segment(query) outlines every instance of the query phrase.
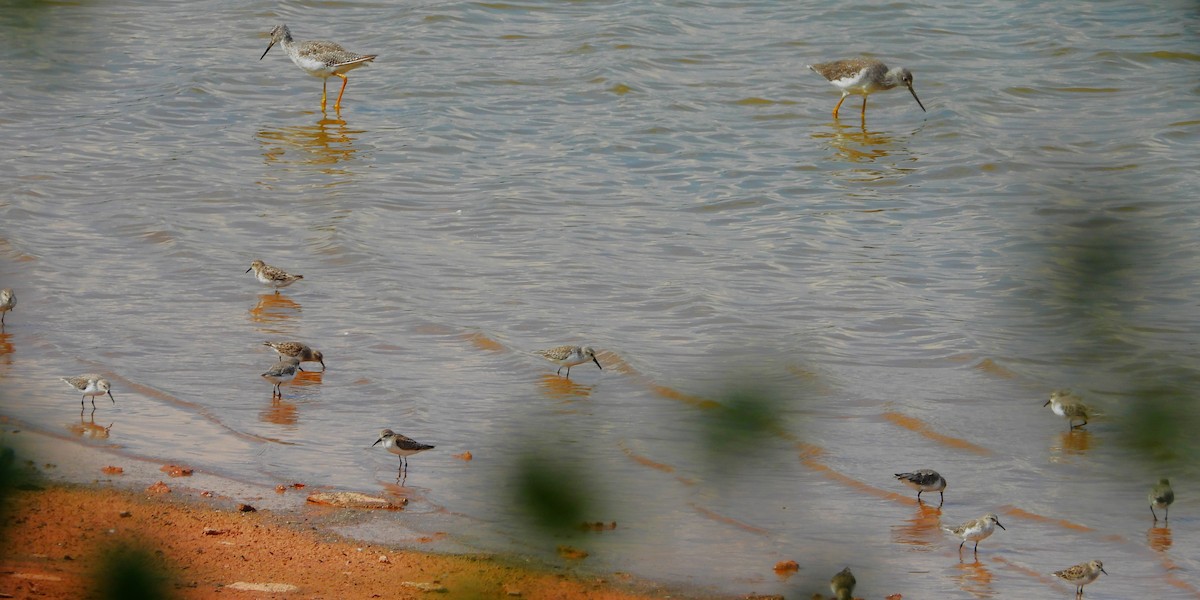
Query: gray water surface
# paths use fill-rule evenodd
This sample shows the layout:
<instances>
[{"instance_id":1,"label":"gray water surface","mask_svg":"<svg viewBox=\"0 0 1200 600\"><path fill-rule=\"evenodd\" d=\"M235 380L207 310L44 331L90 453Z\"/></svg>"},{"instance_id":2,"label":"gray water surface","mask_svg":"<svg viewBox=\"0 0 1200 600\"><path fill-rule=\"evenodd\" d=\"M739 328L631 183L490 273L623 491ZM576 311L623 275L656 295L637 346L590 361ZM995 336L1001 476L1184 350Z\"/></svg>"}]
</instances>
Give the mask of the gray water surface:
<instances>
[{"instance_id":1,"label":"gray water surface","mask_svg":"<svg viewBox=\"0 0 1200 600\"><path fill-rule=\"evenodd\" d=\"M7 169L0 205L0 287L16 288L20 302L0 336L3 414L32 429L169 462L248 481L403 494L412 504L355 531L385 541L404 528L445 531L462 546L553 557L553 543L530 538L511 504L515 458L532 448L578 469L596 520L620 526L570 541L591 553L583 567L730 593L811 594L846 564L856 571L859 597L966 598L1068 596L1047 572L1098 557L1110 574L1088 587L1088 597L1196 598L1200 587L1195 461L1155 464L1130 451L1120 437L1134 388L1197 369L1200 51L1195 3L848 3L583 1L352 3L144 2L18 2L0 12L0 161ZM351 73L341 112L319 112L320 86L276 49L259 60L274 24L287 22L298 39L331 39L379 59ZM903 89L871 95L864 123L854 97L831 119L838 92L804 65L864 53L912 70L925 113ZM773 433L713 455L703 433L729 390L747 385L772 397ZM274 403L262 374L276 359L263 340L302 340L325 352L328 371L304 374ZM108 437L89 437L61 376L95 371L111 377L117 404L96 402ZM1074 434L1042 404L1053 388L1072 387L1105 414ZM384 426L438 447L412 458L404 488L395 487L396 458L370 446ZM892 473L934 467L950 480L944 507L918 506ZM937 528L996 511L1007 528L981 544L978 560ZM567 343L596 346L605 369L580 364L565 380L531 351ZM1160 476L1172 476L1178 496L1169 528L1152 526L1144 494ZM256 257L306 277L277 296L243 272ZM1113 243L1126 257L1096 288L1078 284L1079 266ZM803 567L791 580L776 577L772 565L793 558Z\"/></svg>"}]
</instances>

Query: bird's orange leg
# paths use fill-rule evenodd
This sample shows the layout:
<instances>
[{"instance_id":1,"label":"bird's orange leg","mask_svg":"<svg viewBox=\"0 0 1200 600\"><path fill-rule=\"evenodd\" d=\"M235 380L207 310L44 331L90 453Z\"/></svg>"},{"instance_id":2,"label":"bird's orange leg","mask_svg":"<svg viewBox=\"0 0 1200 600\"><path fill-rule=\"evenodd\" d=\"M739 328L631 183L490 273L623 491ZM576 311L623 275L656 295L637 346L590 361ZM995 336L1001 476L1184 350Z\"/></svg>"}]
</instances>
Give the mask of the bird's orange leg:
<instances>
[{"instance_id":1,"label":"bird's orange leg","mask_svg":"<svg viewBox=\"0 0 1200 600\"><path fill-rule=\"evenodd\" d=\"M326 109L326 87L327 79L323 79L323 89L322 94L321 109L323 113Z\"/></svg>"},{"instance_id":2,"label":"bird's orange leg","mask_svg":"<svg viewBox=\"0 0 1200 600\"><path fill-rule=\"evenodd\" d=\"M847 94L844 94L835 107L833 111L833 118L836 119L838 118L838 114L840 107L844 101L848 96Z\"/></svg>"},{"instance_id":3,"label":"bird's orange leg","mask_svg":"<svg viewBox=\"0 0 1200 600\"><path fill-rule=\"evenodd\" d=\"M346 87L348 83L348 79L346 75L339 73L335 73L335 75L343 79L343 83L336 102L335 103L335 110L340 112L340 103Z\"/></svg>"}]
</instances>

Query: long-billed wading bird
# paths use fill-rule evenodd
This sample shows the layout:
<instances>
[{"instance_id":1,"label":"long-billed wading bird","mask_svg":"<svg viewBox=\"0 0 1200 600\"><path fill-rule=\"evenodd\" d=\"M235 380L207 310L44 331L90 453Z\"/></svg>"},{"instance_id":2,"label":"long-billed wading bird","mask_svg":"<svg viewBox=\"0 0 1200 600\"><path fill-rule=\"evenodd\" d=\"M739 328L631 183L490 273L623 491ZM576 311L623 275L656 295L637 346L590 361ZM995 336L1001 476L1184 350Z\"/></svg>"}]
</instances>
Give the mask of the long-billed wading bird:
<instances>
[{"instance_id":1,"label":"long-billed wading bird","mask_svg":"<svg viewBox=\"0 0 1200 600\"><path fill-rule=\"evenodd\" d=\"M564 345L534 352L546 359L559 365L556 374L560 374L563 368L567 369L566 377L569 378L571 367L591 361L595 363L598 368L603 369L596 358L594 350L590 347Z\"/></svg>"},{"instance_id":2,"label":"long-billed wading bird","mask_svg":"<svg viewBox=\"0 0 1200 600\"><path fill-rule=\"evenodd\" d=\"M1083 587L1097 579L1100 573L1108 574L1103 567L1102 561L1097 560L1092 560L1087 563L1079 564L1063 570L1054 572L1054 575L1072 584L1077 586L1076 598L1082 598L1083 594Z\"/></svg>"},{"instance_id":3,"label":"long-billed wading bird","mask_svg":"<svg viewBox=\"0 0 1200 600\"><path fill-rule=\"evenodd\" d=\"M254 271L256 279L263 284L274 288L278 295L280 288L286 287L299 280L303 279L303 275L292 274L274 266L268 265L261 260L255 259L246 271L247 273Z\"/></svg>"},{"instance_id":4,"label":"long-billed wading bird","mask_svg":"<svg viewBox=\"0 0 1200 600\"><path fill-rule=\"evenodd\" d=\"M407 457L436 447L418 442L403 435L394 432L390 429L382 429L379 438L373 443L371 447L383 443L387 451L397 455L400 461L400 465L397 475L397 482L407 475Z\"/></svg>"},{"instance_id":5,"label":"long-billed wading bird","mask_svg":"<svg viewBox=\"0 0 1200 600\"><path fill-rule=\"evenodd\" d=\"M294 63L307 73L323 80L321 107L322 112L326 111L327 81L329 77L336 76L342 79L343 83L334 107L340 113L341 102L348 80L346 73L373 61L379 55L362 55L348 51L337 43L326 41L307 41L295 42L286 24L279 24L270 31L270 42L260 59L261 61L274 45L279 44Z\"/></svg>"},{"instance_id":6,"label":"long-billed wading bird","mask_svg":"<svg viewBox=\"0 0 1200 600\"><path fill-rule=\"evenodd\" d=\"M977 519L972 519L956 527L943 527L944 530L962 539L959 548L960 554L964 544L968 541L975 541L974 550L977 554L979 542L993 534L995 525L1007 530L998 520L998 516L993 513L989 513Z\"/></svg>"},{"instance_id":7,"label":"long-billed wading bird","mask_svg":"<svg viewBox=\"0 0 1200 600\"><path fill-rule=\"evenodd\" d=\"M1157 524L1158 520L1154 508L1165 509L1164 522L1168 520L1169 516L1169 506L1173 503L1175 496L1168 478L1162 478L1149 492L1148 499L1154 520Z\"/></svg>"},{"instance_id":8,"label":"long-billed wading bird","mask_svg":"<svg viewBox=\"0 0 1200 600\"><path fill-rule=\"evenodd\" d=\"M1056 390L1051 393L1050 397L1043 406L1050 406L1055 414L1068 420L1069 431L1084 427L1088 422L1090 410L1082 401L1080 397L1068 390ZM1074 425L1075 420L1082 420L1080 424Z\"/></svg>"},{"instance_id":9,"label":"long-billed wading bird","mask_svg":"<svg viewBox=\"0 0 1200 600\"><path fill-rule=\"evenodd\" d=\"M94 411L96 409L95 400L95 396L108 395L115 406L115 399L111 393L111 385L108 380L97 374L85 374L71 377L63 377L60 379L82 394L81 401L81 415L84 409L84 401L90 396Z\"/></svg>"},{"instance_id":10,"label":"long-billed wading bird","mask_svg":"<svg viewBox=\"0 0 1200 600\"><path fill-rule=\"evenodd\" d=\"M17 300L14 291L10 288L6 288L0 291L0 326L4 325L4 321L7 312L13 310L17 304Z\"/></svg>"},{"instance_id":11,"label":"long-billed wading bird","mask_svg":"<svg viewBox=\"0 0 1200 600\"><path fill-rule=\"evenodd\" d=\"M851 600L853 596L853 591L856 584L856 580L849 567L845 567L844 569L833 576L830 582L830 587L831 591L834 595L835 600Z\"/></svg>"},{"instance_id":12,"label":"long-billed wading bird","mask_svg":"<svg viewBox=\"0 0 1200 600\"><path fill-rule=\"evenodd\" d=\"M322 371L326 370L322 352L313 349L308 345L298 342L272 342L268 341L263 344L269 346L278 353L280 362L284 357L295 358L301 362L319 362L322 366Z\"/></svg>"},{"instance_id":13,"label":"long-billed wading bird","mask_svg":"<svg viewBox=\"0 0 1200 600\"><path fill-rule=\"evenodd\" d=\"M863 96L861 115L865 122L865 110L868 96L872 93L891 89L899 85L905 85L924 112L925 110L913 87L913 75L908 69L900 68L890 69L879 60L863 58L854 58L810 65L807 67L819 74L842 91L842 96L833 110L833 118L837 120L840 106L851 93Z\"/></svg>"},{"instance_id":14,"label":"long-billed wading bird","mask_svg":"<svg viewBox=\"0 0 1200 600\"><path fill-rule=\"evenodd\" d=\"M304 371L299 365L299 360L295 358L288 358L287 360L278 362L260 376L273 383L273 387L272 398L282 398L282 393L280 387L283 383L287 383L291 381L295 378L298 371Z\"/></svg>"},{"instance_id":15,"label":"long-billed wading bird","mask_svg":"<svg viewBox=\"0 0 1200 600\"><path fill-rule=\"evenodd\" d=\"M921 494L925 491L937 491L940 497L939 508L944 504L944 491L947 485L946 480L936 471L929 469L920 469L910 473L899 473L894 475L901 482L918 491L917 497L919 504L921 501Z\"/></svg>"}]
</instances>

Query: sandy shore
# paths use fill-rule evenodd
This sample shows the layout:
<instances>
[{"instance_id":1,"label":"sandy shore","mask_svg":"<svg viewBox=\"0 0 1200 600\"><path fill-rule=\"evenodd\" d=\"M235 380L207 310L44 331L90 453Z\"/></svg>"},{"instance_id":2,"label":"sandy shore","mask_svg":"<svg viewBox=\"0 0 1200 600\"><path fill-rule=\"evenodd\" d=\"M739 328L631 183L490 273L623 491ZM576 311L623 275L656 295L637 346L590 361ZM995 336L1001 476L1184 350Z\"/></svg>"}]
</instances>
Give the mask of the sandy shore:
<instances>
[{"instance_id":1,"label":"sandy shore","mask_svg":"<svg viewBox=\"0 0 1200 600\"><path fill-rule=\"evenodd\" d=\"M127 543L148 550L153 569L165 576L165 586L175 598L500 598L636 600L671 597L665 592L621 575L589 579L516 564L498 557L439 555L359 543L337 537L285 513L267 511L239 512L236 506L218 507L220 502L178 495L128 491L109 487L45 483L35 488L16 491L10 502L0 562L0 598L88 598L96 588L96 572L109 550Z\"/></svg>"}]
</instances>

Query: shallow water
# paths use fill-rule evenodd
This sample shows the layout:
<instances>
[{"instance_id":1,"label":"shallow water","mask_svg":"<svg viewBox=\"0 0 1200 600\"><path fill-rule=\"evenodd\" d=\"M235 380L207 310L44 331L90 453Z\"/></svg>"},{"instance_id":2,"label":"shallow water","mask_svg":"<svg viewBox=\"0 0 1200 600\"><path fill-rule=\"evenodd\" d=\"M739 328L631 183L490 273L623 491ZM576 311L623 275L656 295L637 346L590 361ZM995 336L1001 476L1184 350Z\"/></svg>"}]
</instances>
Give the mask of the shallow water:
<instances>
[{"instance_id":1,"label":"shallow water","mask_svg":"<svg viewBox=\"0 0 1200 600\"><path fill-rule=\"evenodd\" d=\"M845 564L854 567L861 597L1023 597L1070 593L1045 572L1098 557L1111 575L1088 587L1090 597L1197 597L1200 551L1184 541L1196 527L1193 463L1169 465L1179 498L1169 528L1152 528L1144 493L1164 469L1135 457L1119 439L1132 388L1195 371L1199 293L1195 164L1200 164L1197 20L1193 4L915 4L802 6L777 2L263 3L208 2L164 5L135 1L19 4L0 12L0 96L7 184L0 198L0 287L15 287L20 302L0 336L0 373L7 396L2 413L29 428L240 479L406 494L410 509L353 530L358 536L403 539L402 529L447 531L458 545L552 556L554 544L530 542L508 506L514 457L532 447L579 467L598 521L618 521L617 529L569 541L590 551L585 567L734 592L810 594ZM298 39L329 38L380 59L351 73L342 112L319 113L319 84L275 50L259 61L268 29L286 21ZM804 65L863 52L912 69L925 114L904 90L872 95L864 124L852 98L831 121L838 93ZM712 456L701 434L726 390L750 382L774 397L775 434ZM260 375L275 359L265 340L302 339L326 353L327 372L303 374L276 403ZM117 405L97 403L98 437L58 376L91 371L111 377ZM1040 404L1054 388L1073 387L1106 414L1075 434ZM981 544L977 562L937 529L994 510L1008 528ZM943 508L919 507L891 473L932 466L951 480ZM396 460L370 445L384 426L438 447L413 458L405 488L394 488ZM564 342L595 345L604 368L575 366L568 382L530 351ZM1099 242L1118 242L1129 260L1092 288L1076 282ZM244 272L255 257L306 276L276 296ZM770 567L791 558L803 567L793 579L778 579Z\"/></svg>"}]
</instances>

